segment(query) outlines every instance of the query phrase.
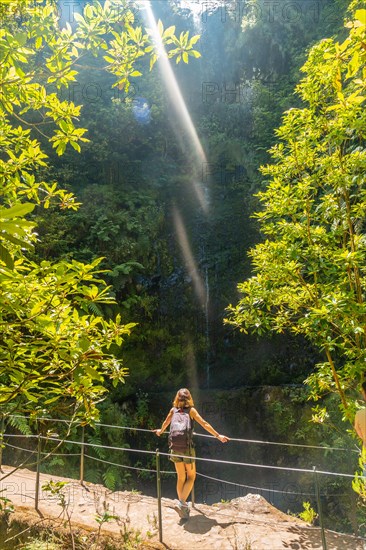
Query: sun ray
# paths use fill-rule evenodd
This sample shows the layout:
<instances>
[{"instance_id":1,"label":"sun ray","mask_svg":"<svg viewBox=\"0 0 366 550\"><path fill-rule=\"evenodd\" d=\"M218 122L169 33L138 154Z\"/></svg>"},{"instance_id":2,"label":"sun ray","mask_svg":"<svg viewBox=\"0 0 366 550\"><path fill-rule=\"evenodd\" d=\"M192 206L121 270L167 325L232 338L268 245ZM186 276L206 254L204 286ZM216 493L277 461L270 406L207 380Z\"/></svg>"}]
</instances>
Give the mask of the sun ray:
<instances>
[{"instance_id":1,"label":"sun ray","mask_svg":"<svg viewBox=\"0 0 366 550\"><path fill-rule=\"evenodd\" d=\"M203 279L200 274L195 260L192 251L182 217L176 206L173 206L173 218L178 241L186 266L187 271L192 279L193 287L196 295L202 308L205 308L206 300L206 288Z\"/></svg>"},{"instance_id":2,"label":"sun ray","mask_svg":"<svg viewBox=\"0 0 366 550\"><path fill-rule=\"evenodd\" d=\"M152 9L150 0L141 2L147 26L151 32L159 56L158 65L173 109L175 114L175 118L178 123L177 135L182 144L182 134L186 134L188 138L190 158L194 158L192 167L191 184L197 198L199 204L204 212L208 213L208 205L207 194L199 182L199 176L202 172L202 167L206 165L207 161L205 153L190 115L170 63L165 47L161 39L157 24Z\"/></svg>"}]
</instances>

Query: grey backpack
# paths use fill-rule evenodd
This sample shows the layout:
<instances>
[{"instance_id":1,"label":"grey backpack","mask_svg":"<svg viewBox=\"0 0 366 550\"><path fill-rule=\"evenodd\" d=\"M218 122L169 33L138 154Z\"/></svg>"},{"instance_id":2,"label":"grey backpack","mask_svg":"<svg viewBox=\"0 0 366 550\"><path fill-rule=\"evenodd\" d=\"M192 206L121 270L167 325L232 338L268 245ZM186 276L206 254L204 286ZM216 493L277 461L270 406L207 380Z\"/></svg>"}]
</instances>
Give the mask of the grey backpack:
<instances>
[{"instance_id":1,"label":"grey backpack","mask_svg":"<svg viewBox=\"0 0 366 550\"><path fill-rule=\"evenodd\" d=\"M192 441L193 425L193 421L190 416L190 407L184 408L179 408L173 407L173 413L170 425L170 433L168 438L169 442L169 446L172 451L178 453L186 453L193 445Z\"/></svg>"}]
</instances>

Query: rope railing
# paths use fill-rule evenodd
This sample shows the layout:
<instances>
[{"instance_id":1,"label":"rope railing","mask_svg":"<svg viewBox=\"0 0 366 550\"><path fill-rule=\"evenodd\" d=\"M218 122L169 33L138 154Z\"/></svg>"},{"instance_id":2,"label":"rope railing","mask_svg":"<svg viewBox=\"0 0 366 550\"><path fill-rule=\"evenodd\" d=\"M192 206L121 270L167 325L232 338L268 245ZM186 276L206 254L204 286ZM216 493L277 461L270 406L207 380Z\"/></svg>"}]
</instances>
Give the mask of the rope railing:
<instances>
[{"instance_id":1,"label":"rope railing","mask_svg":"<svg viewBox=\"0 0 366 550\"><path fill-rule=\"evenodd\" d=\"M248 467L269 469L302 473L313 473L313 469L297 468L291 468L282 466L278 466L261 464L255 464L243 462L231 461L200 457L196 456L195 459L199 461L208 462L233 466L243 466ZM82 447L90 447L108 450L112 450L136 453L155 455L155 451L148 450L134 449L130 447L123 447L109 446L93 443L76 441L51 437L52 442L57 442L78 445ZM349 478L354 478L354 474L349 474L317 470L318 474L337 476ZM48 441L51 439L50 438L40 435L41 436L31 435L26 435L25 438L35 438ZM170 453L160 452L161 457L162 456L170 457ZM4 434L4 437L13 436L10 434ZM184 458L184 455L177 455L175 456Z\"/></svg>"},{"instance_id":2,"label":"rope railing","mask_svg":"<svg viewBox=\"0 0 366 550\"><path fill-rule=\"evenodd\" d=\"M310 497L314 496L313 493L296 492L290 491L283 491L278 489L270 488L264 488L242 484L225 480L220 479L197 472L197 476L227 485L232 485L236 487L239 487L253 490L273 493L277 493L289 495L306 496L310 496Z\"/></svg>"},{"instance_id":3,"label":"rope railing","mask_svg":"<svg viewBox=\"0 0 366 550\"><path fill-rule=\"evenodd\" d=\"M155 473L156 473L156 470L130 466L129 465L125 465L112 462L102 459L90 456L91 455L84 454L85 458L88 458L97 462L114 466L124 469L128 469L146 472Z\"/></svg>"},{"instance_id":4,"label":"rope railing","mask_svg":"<svg viewBox=\"0 0 366 550\"><path fill-rule=\"evenodd\" d=\"M306 474L313 473L313 469L301 468L292 468L288 467L263 464L256 464L244 462L233 461L214 459L196 456L195 460L212 463L220 464L230 466L241 466L245 467L269 469L281 471L286 471ZM64 439L59 439L52 436L52 441L55 442L77 445L83 447L91 447L106 450L110 450L144 454L155 455L156 451L137 449L129 447L122 447L102 445L98 444ZM317 470L317 473L323 475L335 476L349 478L354 478L354 474ZM42 440L49 441L49 438L41 435L27 435L23 436L13 436L15 437L34 438ZM170 453L159 451L160 456L170 457ZM4 434L4 437L12 437L12 434ZM184 455L180 455L176 454L175 456L184 458ZM80 456L80 454L75 454L72 456ZM49 456L50 452L44 454Z\"/></svg>"},{"instance_id":5,"label":"rope railing","mask_svg":"<svg viewBox=\"0 0 366 550\"><path fill-rule=\"evenodd\" d=\"M321 445L310 445L295 443L278 442L261 440L256 440L240 438L234 438L230 437L230 442L248 443L266 445L273 445L309 449L316 449L326 451L332 451L360 453L360 448L353 442L357 449L352 449L340 447L336 447ZM137 432L153 433L153 430L127 426L122 426L106 424L97 422L95 425L101 427ZM81 426L81 424L74 421L71 423L64 419L57 419L45 417L37 417L37 420L65 423L69 425L73 423L75 427ZM192 432L195 436L204 438L215 439L214 436L197 432ZM26 418L20 415L8 415L13 418ZM162 435L168 435L166 433Z\"/></svg>"},{"instance_id":6,"label":"rope railing","mask_svg":"<svg viewBox=\"0 0 366 550\"><path fill-rule=\"evenodd\" d=\"M26 449L22 447L15 446L8 443L5 445L10 448L34 454L35 452L34 450Z\"/></svg>"},{"instance_id":7,"label":"rope railing","mask_svg":"<svg viewBox=\"0 0 366 550\"><path fill-rule=\"evenodd\" d=\"M361 451L356 444L357 449L350 449L338 447L311 445L300 444L281 442L276 442L259 440L255 440L236 438L230 438L230 442L239 442L257 444L274 445L290 447L295 447L307 449L317 449L325 451L338 451L358 453ZM216 439L215 436L193 432L195 436Z\"/></svg>"},{"instance_id":8,"label":"rope railing","mask_svg":"<svg viewBox=\"0 0 366 550\"><path fill-rule=\"evenodd\" d=\"M6 446L13 449L34 454L35 452L36 451L30 449L26 449L26 448L13 445L7 443ZM64 456L65 457L80 456L80 453L56 453L52 452L52 457L60 457ZM49 456L49 452L41 452L41 455ZM37 437L39 436L35 436L33 437ZM4 436L6 435L5 433ZM21 437L23 436L18 436Z\"/></svg>"},{"instance_id":9,"label":"rope railing","mask_svg":"<svg viewBox=\"0 0 366 550\"><path fill-rule=\"evenodd\" d=\"M276 493L290 495L294 495L304 497L304 496L313 497L314 495L313 493L309 493L292 491L287 490L285 491L271 487L267 488L247 485L236 482L232 482L227 480L224 480L210 476L197 472L196 475L200 477L226 485L232 485L237 487L266 492L272 493ZM347 496L347 494L331 494L327 493L326 495L329 499L329 497L339 498L341 496Z\"/></svg>"},{"instance_id":10,"label":"rope railing","mask_svg":"<svg viewBox=\"0 0 366 550\"><path fill-rule=\"evenodd\" d=\"M222 464L233 466L240 466L269 469L285 471L289 471L301 473L313 473L313 470L308 469L296 468L291 468L271 465L257 464L247 463L241 462L220 460L200 457L195 456L195 460L207 462ZM342 477L354 478L354 474L344 474L340 473L323 471L317 470L317 473L325 475L339 476ZM160 452L161 455L169 457L171 455L168 453ZM177 456L184 456L182 455L174 455Z\"/></svg>"},{"instance_id":11,"label":"rope railing","mask_svg":"<svg viewBox=\"0 0 366 550\"><path fill-rule=\"evenodd\" d=\"M27 439L40 439L38 438L44 439L48 441L57 441L62 442L67 441L63 439L59 439L54 436L50 437L51 436L43 436L39 434L9 434L5 433L1 435L3 436L2 437L14 438ZM77 442L78 444L81 442Z\"/></svg>"}]
</instances>

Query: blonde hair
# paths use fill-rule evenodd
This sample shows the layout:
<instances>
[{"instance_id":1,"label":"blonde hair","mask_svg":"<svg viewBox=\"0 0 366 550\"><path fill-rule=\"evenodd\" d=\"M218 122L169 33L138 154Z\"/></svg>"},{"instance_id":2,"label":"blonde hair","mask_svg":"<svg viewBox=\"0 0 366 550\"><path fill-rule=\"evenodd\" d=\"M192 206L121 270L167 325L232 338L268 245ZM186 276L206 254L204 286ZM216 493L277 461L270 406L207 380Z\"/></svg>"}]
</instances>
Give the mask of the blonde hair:
<instances>
[{"instance_id":1,"label":"blonde hair","mask_svg":"<svg viewBox=\"0 0 366 550\"><path fill-rule=\"evenodd\" d=\"M184 407L193 407L194 405L193 399L190 392L187 388L181 388L177 393L175 397L173 402L173 406L179 408Z\"/></svg>"}]
</instances>

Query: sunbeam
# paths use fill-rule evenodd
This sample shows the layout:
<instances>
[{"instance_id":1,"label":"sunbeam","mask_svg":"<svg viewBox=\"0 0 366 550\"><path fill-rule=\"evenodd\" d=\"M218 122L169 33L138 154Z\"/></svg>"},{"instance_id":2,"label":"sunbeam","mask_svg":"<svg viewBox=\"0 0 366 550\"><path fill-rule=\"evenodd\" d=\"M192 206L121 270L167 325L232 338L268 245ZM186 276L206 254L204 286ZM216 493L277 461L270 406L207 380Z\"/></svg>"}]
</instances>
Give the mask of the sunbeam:
<instances>
[{"instance_id":1,"label":"sunbeam","mask_svg":"<svg viewBox=\"0 0 366 550\"><path fill-rule=\"evenodd\" d=\"M186 359L187 373L189 382L189 386L191 390L195 392L196 398L199 390L199 386L197 368L197 362L195 354L195 347L192 340L189 336L186 347L187 353Z\"/></svg>"},{"instance_id":2,"label":"sunbeam","mask_svg":"<svg viewBox=\"0 0 366 550\"><path fill-rule=\"evenodd\" d=\"M208 213L208 203L206 195L202 186L198 181L199 175L202 171L202 167L207 164L206 156L199 138L176 79L172 69L163 43L161 39L156 21L152 9L150 0L141 2L146 20L146 24L150 30L158 52L159 58L157 62L168 94L178 122L181 127L177 133L181 141L182 132L187 134L191 152L194 158L194 164L192 167L192 178L191 183L198 201L203 211Z\"/></svg>"},{"instance_id":3,"label":"sunbeam","mask_svg":"<svg viewBox=\"0 0 366 550\"><path fill-rule=\"evenodd\" d=\"M201 306L204 308L206 303L206 290L204 282L198 270L196 262L192 253L187 234L181 215L177 208L173 205L173 218L177 237L186 265L187 271L192 278L194 290Z\"/></svg>"}]
</instances>

